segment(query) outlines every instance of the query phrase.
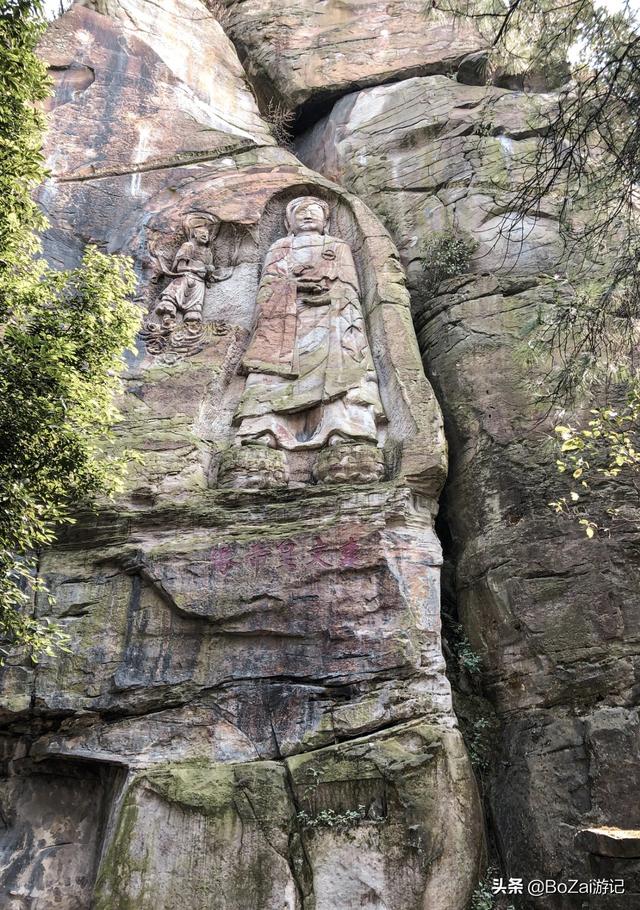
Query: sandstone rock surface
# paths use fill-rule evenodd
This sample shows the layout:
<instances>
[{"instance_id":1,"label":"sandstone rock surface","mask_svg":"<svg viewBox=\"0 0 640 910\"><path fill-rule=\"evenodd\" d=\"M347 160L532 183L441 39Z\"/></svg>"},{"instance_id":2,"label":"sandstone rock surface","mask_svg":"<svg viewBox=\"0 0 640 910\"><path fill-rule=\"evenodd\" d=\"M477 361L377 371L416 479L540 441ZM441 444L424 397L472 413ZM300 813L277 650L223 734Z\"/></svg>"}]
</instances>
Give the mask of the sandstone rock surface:
<instances>
[{"instance_id":1,"label":"sandstone rock surface","mask_svg":"<svg viewBox=\"0 0 640 910\"><path fill-rule=\"evenodd\" d=\"M518 213L505 213L505 205L525 173L524 165L542 128L540 115L554 103L551 96L528 96L499 88L462 85L444 76L416 78L351 94L337 102L330 113L295 143L298 157L329 178L341 182L375 209L395 238L415 291L431 236L449 230L465 235L477 244L471 262L471 272L490 275L537 276L557 265L563 254L557 221L559 202L549 200L539 219L527 218L510 232L505 229Z\"/></svg>"},{"instance_id":2,"label":"sandstone rock surface","mask_svg":"<svg viewBox=\"0 0 640 910\"><path fill-rule=\"evenodd\" d=\"M353 0L347 3L318 3L311 0L295 0L284 5L274 0L245 0L238 4L230 0L215 5L219 16L238 47L247 70L258 90L292 110L306 104L313 107L360 87L437 72L452 72L466 55L484 47L485 42L469 22L429 8L422 0L395 0L389 3L378 0Z\"/></svg>"},{"instance_id":3,"label":"sandstone rock surface","mask_svg":"<svg viewBox=\"0 0 640 910\"><path fill-rule=\"evenodd\" d=\"M194 0L164 0L158 5L130 1L117 4L117 18L104 16L90 8L78 5L49 27L40 50L50 69L57 90L49 103L50 137L54 137L48 161L52 176L62 180L117 173L129 174L134 192L140 173L169 163L208 158L223 151L275 144L258 111L233 47L219 24Z\"/></svg>"},{"instance_id":4,"label":"sandstone rock surface","mask_svg":"<svg viewBox=\"0 0 640 910\"><path fill-rule=\"evenodd\" d=\"M40 196L51 222L45 249L54 262L73 264L87 242L132 256L139 276L141 332L137 350L127 355L119 441L141 454L118 501L81 516L41 568L55 598L54 614L71 638L70 652L27 669L16 662L3 673L3 739L5 812L3 906L15 910L35 900L41 908L191 910L342 910L351 905L406 910L464 910L483 861L482 819L474 776L456 724L440 643L439 588L441 549L432 526L446 469L446 447L439 408L420 362L403 272L388 233L362 202L272 144L248 97L237 62L225 63L230 47L202 8L213 57L225 71L227 124L187 54L171 61L165 46L173 18L185 7L126 1L116 17L77 7L53 25L43 51L63 69L47 144L54 175ZM259 275L266 250L285 233L284 212L291 199L310 193L327 203L332 233L350 245L386 422L381 440L384 479L369 483L316 484L302 458L289 485L273 490L225 489L218 485L220 463L233 445L232 421L245 379L237 371L252 332ZM205 290L201 322L192 333L182 325L154 335L148 318L172 279L173 257L185 240L185 221L194 213L216 222L211 248L216 277ZM149 157L132 156L125 109L148 113ZM99 123L110 146L89 139L88 123ZM150 18L157 14L162 25L147 34ZM96 80L84 87L87 68Z\"/></svg>"},{"instance_id":5,"label":"sandstone rock surface","mask_svg":"<svg viewBox=\"0 0 640 910\"><path fill-rule=\"evenodd\" d=\"M547 199L537 222L525 221L509 244L509 224L517 223L518 210L510 206L536 139L536 111L553 101L497 89L461 85L436 76L366 90L344 98L299 144L300 158L357 194L378 213L396 241L409 274L414 317L426 369L443 407L450 446L450 475L444 501L453 582L450 592L472 646L484 660L483 689L501 722L500 750L494 765L489 794L500 851L511 875L530 877L589 877L593 865L576 832L587 826L637 827L638 803L630 794L639 787L637 681L640 623L636 542L632 531L592 542L555 520L546 505L553 496L554 456L547 442L554 418L536 405L536 384L542 377L524 366L523 348L551 297L543 275L563 271L565 253L559 232L557 199ZM478 243L465 273L442 284L436 294L428 289L429 244L447 231ZM545 897L531 903L544 908L566 906L562 898ZM635 879L628 868L631 892Z\"/></svg>"}]
</instances>

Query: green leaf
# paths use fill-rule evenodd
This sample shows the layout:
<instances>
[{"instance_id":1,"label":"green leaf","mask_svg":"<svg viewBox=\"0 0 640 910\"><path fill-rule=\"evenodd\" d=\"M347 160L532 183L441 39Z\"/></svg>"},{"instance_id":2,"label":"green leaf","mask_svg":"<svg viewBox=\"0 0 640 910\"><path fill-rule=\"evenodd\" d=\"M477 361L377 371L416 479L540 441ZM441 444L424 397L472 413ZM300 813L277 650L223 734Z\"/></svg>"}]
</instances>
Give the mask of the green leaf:
<instances>
[{"instance_id":1,"label":"green leaf","mask_svg":"<svg viewBox=\"0 0 640 910\"><path fill-rule=\"evenodd\" d=\"M136 284L130 262L122 257L106 256L89 246L78 269L58 272L41 259L39 233L47 224L33 200L31 191L46 177L41 149L44 119L35 105L49 93L49 79L35 51L44 25L38 1L10 0L9 14L0 16L0 271L0 632L6 647L16 645L35 661L39 654L52 654L66 648L67 637L63 630L46 619L34 620L28 611L35 591L49 596L35 569L34 552L54 542L59 526L73 522L73 509L117 488L125 468L125 459L106 455L110 431L119 416L112 402L120 390L119 375L123 351L133 344L140 314L130 298Z\"/></svg>"}]
</instances>

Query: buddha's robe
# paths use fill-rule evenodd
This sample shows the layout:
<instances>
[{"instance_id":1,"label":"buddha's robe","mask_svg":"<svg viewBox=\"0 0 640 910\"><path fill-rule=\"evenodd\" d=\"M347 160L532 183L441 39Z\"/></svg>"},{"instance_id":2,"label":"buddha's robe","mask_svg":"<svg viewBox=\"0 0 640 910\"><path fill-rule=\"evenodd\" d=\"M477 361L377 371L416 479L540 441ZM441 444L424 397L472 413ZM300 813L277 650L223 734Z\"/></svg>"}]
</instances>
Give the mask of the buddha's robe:
<instances>
[{"instance_id":1,"label":"buddha's robe","mask_svg":"<svg viewBox=\"0 0 640 910\"><path fill-rule=\"evenodd\" d=\"M273 244L267 255L257 297L257 321L253 336L241 365L249 375L235 418L240 424L237 435L240 442L249 442L267 431L273 434L279 446L286 449L320 448L333 433L347 439L377 441L376 423L383 413L373 361L365 330L356 271L349 245L340 239L324 235L287 236Z\"/></svg>"}]
</instances>

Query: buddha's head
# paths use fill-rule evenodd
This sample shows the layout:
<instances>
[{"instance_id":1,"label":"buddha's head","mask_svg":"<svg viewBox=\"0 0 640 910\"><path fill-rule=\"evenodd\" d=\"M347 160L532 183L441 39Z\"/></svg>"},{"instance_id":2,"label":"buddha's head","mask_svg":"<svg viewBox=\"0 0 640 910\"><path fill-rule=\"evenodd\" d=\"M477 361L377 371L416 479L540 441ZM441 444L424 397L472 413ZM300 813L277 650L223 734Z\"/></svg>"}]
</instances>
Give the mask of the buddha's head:
<instances>
[{"instance_id":1,"label":"buddha's head","mask_svg":"<svg viewBox=\"0 0 640 910\"><path fill-rule=\"evenodd\" d=\"M329 215L329 208L327 203L317 197L307 196L294 199L287 205L285 221L287 229L294 234L306 233L315 234L324 234L328 223Z\"/></svg>"}]
</instances>

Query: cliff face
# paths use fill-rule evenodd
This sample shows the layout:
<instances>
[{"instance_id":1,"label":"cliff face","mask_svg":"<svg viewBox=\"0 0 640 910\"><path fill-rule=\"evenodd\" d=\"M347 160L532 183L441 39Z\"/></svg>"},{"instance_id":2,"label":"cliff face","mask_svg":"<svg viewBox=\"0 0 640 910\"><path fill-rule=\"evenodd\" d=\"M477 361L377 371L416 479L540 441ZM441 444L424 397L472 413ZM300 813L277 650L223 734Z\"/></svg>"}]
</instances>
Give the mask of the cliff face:
<instances>
[{"instance_id":1,"label":"cliff face","mask_svg":"<svg viewBox=\"0 0 640 910\"><path fill-rule=\"evenodd\" d=\"M443 408L450 451L450 466L442 516L448 539L449 595L473 647L483 658L482 691L500 724L499 749L488 778L488 802L500 852L511 874L531 878L587 877L604 868L631 876L630 868L590 855L577 831L592 824L636 828L640 820L637 798L639 739L637 685L639 619L637 541L633 531L593 542L554 520L547 505L554 496L553 418L535 400L546 365L525 368L522 350L550 297L545 275L564 271L567 260L558 225L561 198L546 199L536 220L526 218L509 234L518 213L510 209L552 97L461 84L439 75L409 80L348 95L298 143L300 159L351 189L378 213L397 244L408 273L416 329L425 367ZM428 290L429 241L447 231L465 236L476 245L462 275L442 282L436 294ZM579 899L543 896L538 906L582 906Z\"/></svg>"},{"instance_id":2,"label":"cliff face","mask_svg":"<svg viewBox=\"0 0 640 910\"><path fill-rule=\"evenodd\" d=\"M132 255L140 277L141 332L138 349L127 358L120 444L140 453L119 501L84 516L40 567L56 599L54 613L71 637L71 653L5 673L7 866L2 905L77 908L249 908L465 907L481 869L484 845L477 788L451 705L440 641L440 546L432 526L447 465L441 413L420 361L403 271L388 233L363 203L276 145L256 107L230 40L203 6L166 0L164 6L133 2L98 11L78 6L51 26L41 49L56 79L48 142L52 175L40 197L51 221L46 252L55 262L71 263L86 242ZM279 434L291 425L294 396L310 397L318 382L328 391L315 411L335 429L332 446L314 442L312 412L290 446L238 445L241 409L257 399L261 417ZM301 198L326 219L324 234L283 256ZM243 369L250 342L264 360L286 350L292 319L298 321L286 387L273 385L285 368ZM259 280L266 259L274 271ZM313 267L303 260L322 249Z\"/></svg>"},{"instance_id":3,"label":"cliff face","mask_svg":"<svg viewBox=\"0 0 640 910\"><path fill-rule=\"evenodd\" d=\"M447 535L448 593L483 664L483 693L499 719L498 756L487 782L492 832L509 873L523 877L589 877L594 860L573 841L577 830L595 823L636 827L639 720L634 706L638 621L633 538L586 544L560 531L547 512L545 434L517 350L545 295L539 277L563 262L554 200L537 223L523 226L519 255L503 241L504 204L524 153L538 140L535 111L553 100L454 80L452 72L469 81L483 43L472 28L410 2L286 5L258 0L202 6L194 0L102 0L90 8L78 5L51 26L41 48L55 81L47 146L51 175L39 198L51 222L46 248L52 261L72 265L87 242L132 256L138 273L141 332L137 351L127 357L121 445L139 452L120 500L85 516L42 561L42 572L55 597L54 615L71 637L71 652L27 670L17 663L4 671L4 907L115 910L294 910L464 910L484 865L484 827L474 776L453 709L440 640L440 545L433 526L448 463L441 406L449 444L449 476L440 516ZM284 392L265 367L256 393L272 428L292 425L287 401L311 392L299 378L328 324L325 359L307 374L326 388L348 388L337 425L351 428L359 408L379 409L374 437L315 447L308 417L294 446L236 445L251 374L244 357L260 333L283 352L297 318L291 384ZM291 272L294 200L312 196L328 218L313 287L286 305ZM433 236L451 228L476 242L467 273L429 291L422 266ZM253 94L271 120L291 109L302 133L291 151L278 146ZM347 364L370 359L366 385L346 382ZM545 897L540 907L575 905Z\"/></svg>"}]
</instances>

